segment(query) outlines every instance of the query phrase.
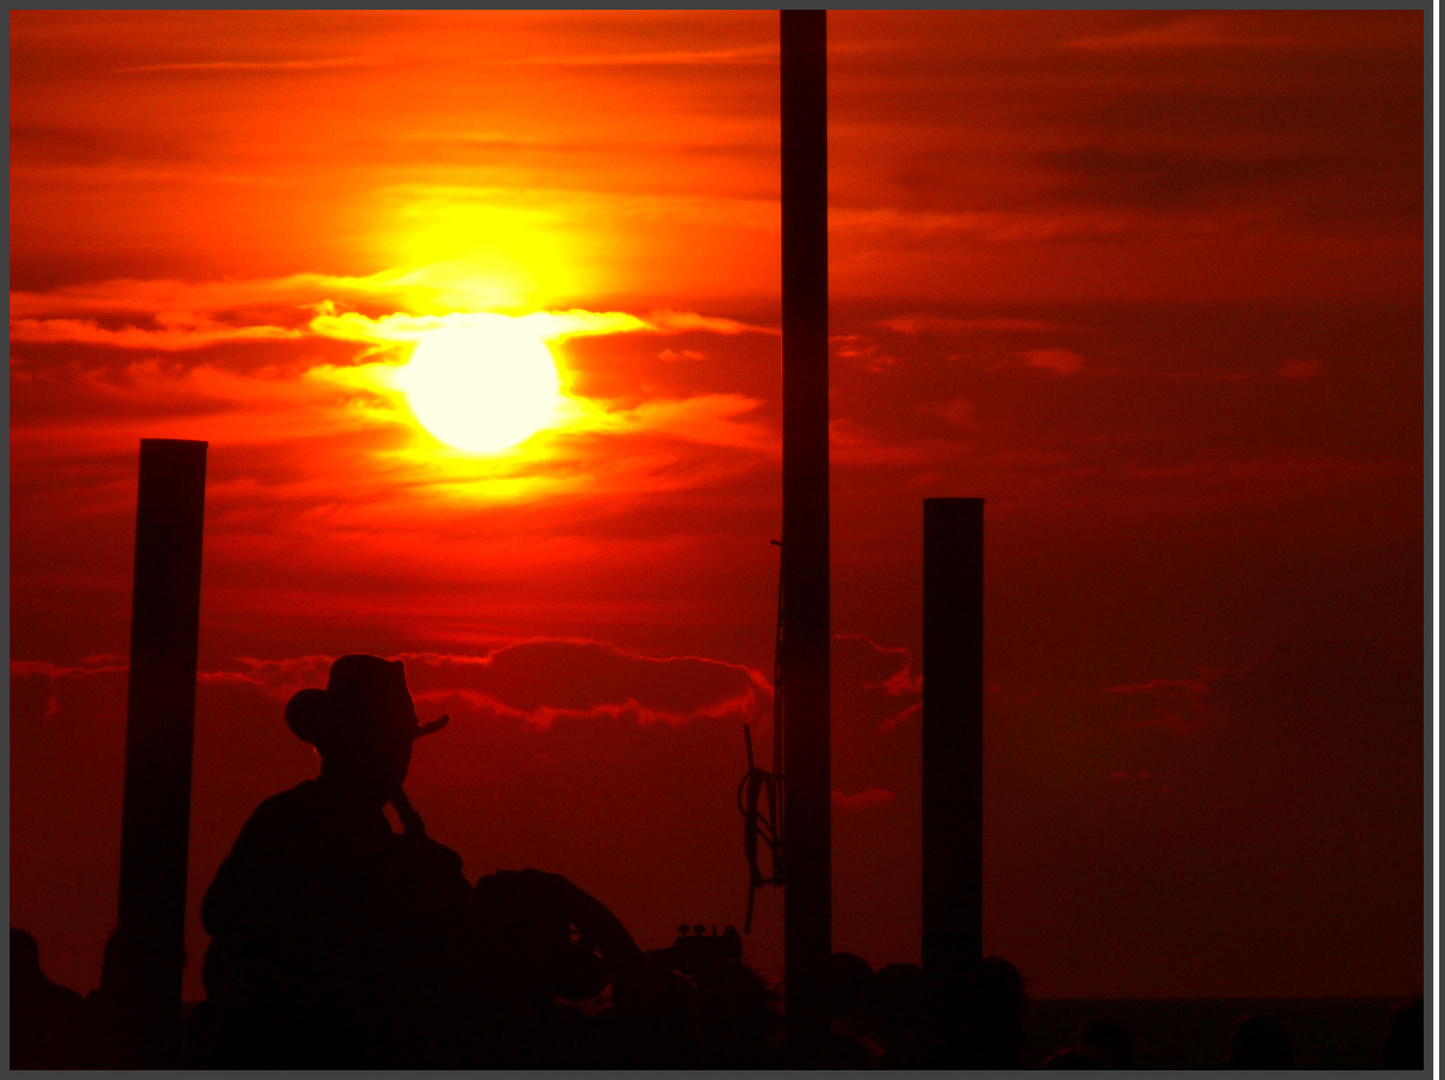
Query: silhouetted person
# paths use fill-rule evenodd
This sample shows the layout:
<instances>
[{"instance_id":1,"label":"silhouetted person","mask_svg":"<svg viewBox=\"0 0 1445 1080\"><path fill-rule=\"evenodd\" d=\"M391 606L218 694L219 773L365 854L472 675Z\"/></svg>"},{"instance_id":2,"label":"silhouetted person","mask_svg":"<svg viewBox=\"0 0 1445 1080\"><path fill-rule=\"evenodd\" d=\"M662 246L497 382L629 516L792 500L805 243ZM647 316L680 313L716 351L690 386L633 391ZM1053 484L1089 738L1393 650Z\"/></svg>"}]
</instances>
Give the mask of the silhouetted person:
<instances>
[{"instance_id":1,"label":"silhouetted person","mask_svg":"<svg viewBox=\"0 0 1445 1080\"><path fill-rule=\"evenodd\" d=\"M1268 1015L1252 1015L1239 1020L1233 1028L1227 1066L1231 1069L1285 1069L1291 1067L1293 1055L1293 1039L1291 1033L1276 1017Z\"/></svg>"},{"instance_id":2,"label":"silhouetted person","mask_svg":"<svg viewBox=\"0 0 1445 1080\"><path fill-rule=\"evenodd\" d=\"M731 960L721 960L700 969L694 977L696 989L696 1012L701 1044L703 1067L738 1069L778 1068L784 1063L782 1057L770 1044L770 1039L781 1032L781 1019L776 1011L773 996L763 979L741 963Z\"/></svg>"},{"instance_id":3,"label":"silhouetted person","mask_svg":"<svg viewBox=\"0 0 1445 1080\"><path fill-rule=\"evenodd\" d=\"M82 1007L81 995L50 980L41 969L38 942L27 932L12 925L10 932L10 1068L15 1069L33 1069L62 1067L67 1064L68 1043L74 1038Z\"/></svg>"},{"instance_id":4,"label":"silhouetted person","mask_svg":"<svg viewBox=\"0 0 1445 1080\"><path fill-rule=\"evenodd\" d=\"M1080 1050L1072 1049L1065 1049L1054 1054L1042 1063L1041 1068L1046 1069L1098 1069L1102 1067L1099 1061L1094 1057Z\"/></svg>"},{"instance_id":5,"label":"silhouetted person","mask_svg":"<svg viewBox=\"0 0 1445 1080\"><path fill-rule=\"evenodd\" d=\"M1099 1017L1087 1021L1080 1029L1077 1040L1079 1050L1095 1058L1101 1067L1111 1069L1132 1069L1134 1065L1134 1038L1128 1026L1118 1019L1107 1017Z\"/></svg>"},{"instance_id":6,"label":"silhouetted person","mask_svg":"<svg viewBox=\"0 0 1445 1080\"><path fill-rule=\"evenodd\" d=\"M890 1007L902 1003L904 1013L908 1010L909 984L915 975L911 964L889 974L877 989L887 992L902 990L902 1000L890 1003L875 994L873 1026L864 1014L864 992L875 976L866 961L851 953L835 953L829 958L824 988L828 1029L808 1036L801 1041L793 1034L785 1041L786 1052L777 1063L759 1066L769 1068L784 1067L818 1069L865 1069L877 1067L883 1056L885 1043L905 1044L912 1030L909 1020L901 1020L908 1033L897 1035L892 1031L901 1016Z\"/></svg>"},{"instance_id":7,"label":"silhouetted person","mask_svg":"<svg viewBox=\"0 0 1445 1080\"><path fill-rule=\"evenodd\" d=\"M126 975L143 968L147 958L134 954L135 940L115 931L108 936L103 952L101 986L85 996L75 1037L71 1040L66 1067L86 1069L126 1069L157 1067L174 1067L175 1037L179 1033L164 1019L145 1009L137 1010Z\"/></svg>"},{"instance_id":8,"label":"silhouetted person","mask_svg":"<svg viewBox=\"0 0 1445 1080\"><path fill-rule=\"evenodd\" d=\"M700 1050L688 982L642 952L621 922L601 903L562 876L530 869L489 874L478 881L469 912L474 949L472 991L476 1005L469 1061L475 1066L519 1068L553 1067L664 1068L696 1067ZM596 996L610 986L612 1005L591 1018L557 1000L582 1001Z\"/></svg>"},{"instance_id":9,"label":"silhouetted person","mask_svg":"<svg viewBox=\"0 0 1445 1080\"><path fill-rule=\"evenodd\" d=\"M840 952L832 954L828 963L825 989L827 1014L835 1030L845 1026L861 1006L865 987L873 975L872 967L864 960L853 953Z\"/></svg>"},{"instance_id":10,"label":"silhouetted person","mask_svg":"<svg viewBox=\"0 0 1445 1080\"><path fill-rule=\"evenodd\" d=\"M1402 1069L1423 1070L1425 1065L1423 1000L1415 995L1407 1001L1399 1003L1392 1009L1389 1028L1383 1046L1382 1067L1388 1069Z\"/></svg>"},{"instance_id":11,"label":"silhouetted person","mask_svg":"<svg viewBox=\"0 0 1445 1080\"><path fill-rule=\"evenodd\" d=\"M326 690L301 690L287 703L286 720L294 734L317 747L321 757L320 776L263 802L245 825L202 902L202 921L213 938L202 968L214 1026L212 1064L217 1067L384 1067L452 1064L461 1003L457 993L468 956L460 945L470 890L457 853L429 839L403 791L415 738L443 727L447 718L419 725L401 664L352 654L332 663ZM394 833L383 812L390 801L405 824L405 834Z\"/></svg>"},{"instance_id":12,"label":"silhouetted person","mask_svg":"<svg viewBox=\"0 0 1445 1080\"><path fill-rule=\"evenodd\" d=\"M478 1010L474 1030L480 1041L474 1043L469 1059L474 1066L521 1068L582 1068L581 1056L586 1035L573 1013L554 1007L558 1000L583 1001L601 994L609 982L608 972L591 941L575 940L561 888L537 871L504 871L481 878L472 897L469 917L478 961L471 971Z\"/></svg>"},{"instance_id":13,"label":"silhouetted person","mask_svg":"<svg viewBox=\"0 0 1445 1080\"><path fill-rule=\"evenodd\" d=\"M880 968L864 986L859 1020L861 1029L881 1047L881 1065L887 1068L900 1067L907 1045L917 1037L923 1018L923 972L917 964L895 963Z\"/></svg>"},{"instance_id":14,"label":"silhouetted person","mask_svg":"<svg viewBox=\"0 0 1445 1080\"><path fill-rule=\"evenodd\" d=\"M1012 964L998 957L988 957L936 988L926 1003L927 1020L907 1055L906 1068L1010 1069L1019 1067L1019 1055L1026 1039L1025 1023L1030 1004L1022 976Z\"/></svg>"}]
</instances>

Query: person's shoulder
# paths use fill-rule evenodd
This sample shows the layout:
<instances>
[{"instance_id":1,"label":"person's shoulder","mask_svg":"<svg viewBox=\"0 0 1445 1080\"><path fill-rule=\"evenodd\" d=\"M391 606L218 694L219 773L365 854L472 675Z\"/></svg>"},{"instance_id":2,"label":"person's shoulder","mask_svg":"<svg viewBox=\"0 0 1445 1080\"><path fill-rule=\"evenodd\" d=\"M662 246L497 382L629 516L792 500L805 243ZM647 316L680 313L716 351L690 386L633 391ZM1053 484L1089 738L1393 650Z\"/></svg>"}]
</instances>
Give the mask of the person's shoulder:
<instances>
[{"instance_id":1,"label":"person's shoulder","mask_svg":"<svg viewBox=\"0 0 1445 1080\"><path fill-rule=\"evenodd\" d=\"M305 843L312 830L307 826L314 813L307 805L315 801L314 781L305 781L296 787L265 799L245 823L205 895L202 904L203 925L214 936L232 931L238 919L243 922L254 913L256 890L278 880L279 868L304 865L315 851Z\"/></svg>"},{"instance_id":2,"label":"person's shoulder","mask_svg":"<svg viewBox=\"0 0 1445 1080\"><path fill-rule=\"evenodd\" d=\"M259 804L243 828L242 835L272 832L276 828L292 826L299 820L313 816L318 809L317 786L315 780L306 780L290 789L267 798Z\"/></svg>"},{"instance_id":3,"label":"person's shoulder","mask_svg":"<svg viewBox=\"0 0 1445 1080\"><path fill-rule=\"evenodd\" d=\"M314 805L317 801L320 787L315 780L306 780L289 789L278 793L262 801L257 807L256 814L272 814Z\"/></svg>"}]
</instances>

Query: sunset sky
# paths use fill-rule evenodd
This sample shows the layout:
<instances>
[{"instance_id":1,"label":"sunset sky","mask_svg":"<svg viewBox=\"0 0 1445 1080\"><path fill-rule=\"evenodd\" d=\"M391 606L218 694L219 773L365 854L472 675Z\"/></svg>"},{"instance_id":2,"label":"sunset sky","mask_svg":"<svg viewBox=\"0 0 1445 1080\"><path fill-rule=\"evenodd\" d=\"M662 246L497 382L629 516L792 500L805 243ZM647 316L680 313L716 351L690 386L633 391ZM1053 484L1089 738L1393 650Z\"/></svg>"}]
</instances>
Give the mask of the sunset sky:
<instances>
[{"instance_id":1,"label":"sunset sky","mask_svg":"<svg viewBox=\"0 0 1445 1080\"><path fill-rule=\"evenodd\" d=\"M781 506L778 21L777 12L11 12L11 920L37 936L48 975L82 991L95 986L116 900L138 439L209 441L185 992L200 997L200 897L257 802L315 773L316 756L284 727L283 703L347 651L403 658L422 719L450 712L450 728L418 744L407 789L433 835L463 854L467 876L529 865L565 874L613 908L646 949L669 944L678 922L742 925L748 883L736 797L747 721L767 754ZM1402 996L1424 985L1424 64L1423 13L841 12L829 14L832 394L834 945L878 964L919 960L921 499L952 494L986 498L985 948L1018 964L1035 996ZM551 349L561 387L535 435L493 454L457 449L421 426L405 366L425 343L495 332ZM760 970L781 972L781 896L764 890L746 951Z\"/></svg>"}]
</instances>

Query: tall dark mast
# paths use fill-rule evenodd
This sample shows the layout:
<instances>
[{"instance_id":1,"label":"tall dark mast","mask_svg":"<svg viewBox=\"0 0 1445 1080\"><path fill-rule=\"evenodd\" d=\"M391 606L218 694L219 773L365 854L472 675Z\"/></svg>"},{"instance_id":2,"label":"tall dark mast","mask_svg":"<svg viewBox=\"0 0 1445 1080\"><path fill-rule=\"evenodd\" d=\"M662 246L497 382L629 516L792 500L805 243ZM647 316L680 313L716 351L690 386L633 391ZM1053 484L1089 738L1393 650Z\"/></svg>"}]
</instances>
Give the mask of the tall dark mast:
<instances>
[{"instance_id":1,"label":"tall dark mast","mask_svg":"<svg viewBox=\"0 0 1445 1080\"><path fill-rule=\"evenodd\" d=\"M782 586L786 607L782 672L787 692L784 749L785 891L785 985L789 1031L796 1038L826 1029L825 980L831 949L830 660L829 532L826 11L820 10L781 11L782 272L783 297L783 505Z\"/></svg>"},{"instance_id":2,"label":"tall dark mast","mask_svg":"<svg viewBox=\"0 0 1445 1080\"><path fill-rule=\"evenodd\" d=\"M982 957L983 823L983 551L984 500L980 498L924 498L923 691L922 967L931 999L939 1001L958 991L961 980Z\"/></svg>"},{"instance_id":3,"label":"tall dark mast","mask_svg":"<svg viewBox=\"0 0 1445 1080\"><path fill-rule=\"evenodd\" d=\"M142 439L140 449L122 823L118 924L114 946L108 950L101 985L123 1015L130 1067L164 1066L180 1021L204 505L207 442Z\"/></svg>"}]
</instances>

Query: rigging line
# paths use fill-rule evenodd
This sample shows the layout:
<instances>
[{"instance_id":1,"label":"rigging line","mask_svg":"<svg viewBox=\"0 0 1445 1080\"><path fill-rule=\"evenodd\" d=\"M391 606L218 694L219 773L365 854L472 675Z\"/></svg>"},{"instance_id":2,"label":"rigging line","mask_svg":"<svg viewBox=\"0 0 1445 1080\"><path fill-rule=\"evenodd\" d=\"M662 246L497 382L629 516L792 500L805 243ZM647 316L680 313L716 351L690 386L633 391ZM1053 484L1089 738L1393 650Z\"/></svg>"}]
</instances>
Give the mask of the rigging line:
<instances>
[{"instance_id":1,"label":"rigging line","mask_svg":"<svg viewBox=\"0 0 1445 1080\"><path fill-rule=\"evenodd\" d=\"M749 890L744 932L750 933L757 888L767 884L780 885L784 883L784 857L782 775L784 728L784 700L782 659L784 646L784 599L782 575L780 567L775 645L774 694L773 768L771 772L758 767L754 757L750 725L743 724L748 769L737 789L737 805L744 818L744 847L749 866ZM770 875L764 875L759 861L760 840L768 850ZM781 547L780 541L774 540L773 544Z\"/></svg>"}]
</instances>

